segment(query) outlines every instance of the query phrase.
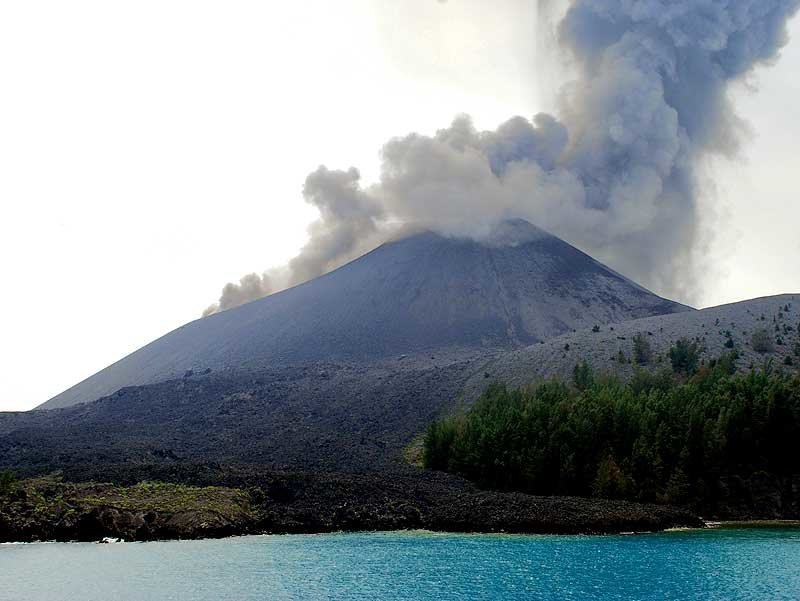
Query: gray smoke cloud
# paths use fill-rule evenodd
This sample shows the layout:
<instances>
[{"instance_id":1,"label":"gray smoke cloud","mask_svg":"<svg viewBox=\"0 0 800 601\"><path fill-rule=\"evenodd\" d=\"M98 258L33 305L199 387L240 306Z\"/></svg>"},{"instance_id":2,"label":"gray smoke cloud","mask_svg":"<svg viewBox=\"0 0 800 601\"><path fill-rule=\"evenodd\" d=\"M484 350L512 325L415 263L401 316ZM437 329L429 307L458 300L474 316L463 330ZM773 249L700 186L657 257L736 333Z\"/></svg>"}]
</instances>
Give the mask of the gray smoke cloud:
<instances>
[{"instance_id":1,"label":"gray smoke cloud","mask_svg":"<svg viewBox=\"0 0 800 601\"><path fill-rule=\"evenodd\" d=\"M774 61L787 39L786 22L800 7L799 0L571 0L555 25L560 52L571 61L577 77L560 91L560 118L541 113L530 120L516 116L492 131L477 132L468 116L458 116L451 125L432 136L413 134L390 140L383 148L380 181L363 187L357 170L337 171L321 167L307 178L303 197L320 211L320 218L309 228L310 240L275 283L271 274L246 276L237 284L227 284L218 303L206 311L223 310L320 275L370 250L408 224L455 236L483 237L500 221L514 217L525 218L572 243L640 283L664 295L690 302L697 292L698 248L701 244L698 164L708 154L736 155L743 126L727 95L730 83L745 76L757 66ZM539 0L544 9L553 9L553 2Z\"/></svg>"},{"instance_id":2,"label":"gray smoke cloud","mask_svg":"<svg viewBox=\"0 0 800 601\"><path fill-rule=\"evenodd\" d=\"M314 278L330 271L374 248L386 239L386 228L379 227L385 210L375 198L360 188L360 172L353 167L347 171L331 170L321 166L306 178L303 193L305 200L319 211L320 217L309 227L309 241L287 266L270 270L261 275L254 273L242 277L238 283L226 283L218 302L210 306L203 312L204 316L231 308Z\"/></svg>"}]
</instances>

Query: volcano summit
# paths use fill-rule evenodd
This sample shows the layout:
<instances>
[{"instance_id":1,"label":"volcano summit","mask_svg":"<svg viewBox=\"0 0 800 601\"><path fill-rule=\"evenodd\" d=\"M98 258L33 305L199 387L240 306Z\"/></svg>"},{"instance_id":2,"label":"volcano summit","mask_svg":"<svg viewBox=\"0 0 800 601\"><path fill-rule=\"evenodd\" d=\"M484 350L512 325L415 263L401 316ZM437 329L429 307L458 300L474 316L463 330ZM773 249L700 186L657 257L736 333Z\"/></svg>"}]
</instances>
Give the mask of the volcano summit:
<instances>
[{"instance_id":1,"label":"volcano summit","mask_svg":"<svg viewBox=\"0 0 800 601\"><path fill-rule=\"evenodd\" d=\"M418 233L389 243L322 277L242 306L189 323L146 346L43 404L40 408L49 409L92 401L125 387L157 383L195 373L257 372L264 368L326 360L364 361L451 348L481 350L517 348L592 325L684 311L689 308L656 296L563 241L520 219L501 223L483 241L451 238L428 232Z\"/></svg>"}]
</instances>

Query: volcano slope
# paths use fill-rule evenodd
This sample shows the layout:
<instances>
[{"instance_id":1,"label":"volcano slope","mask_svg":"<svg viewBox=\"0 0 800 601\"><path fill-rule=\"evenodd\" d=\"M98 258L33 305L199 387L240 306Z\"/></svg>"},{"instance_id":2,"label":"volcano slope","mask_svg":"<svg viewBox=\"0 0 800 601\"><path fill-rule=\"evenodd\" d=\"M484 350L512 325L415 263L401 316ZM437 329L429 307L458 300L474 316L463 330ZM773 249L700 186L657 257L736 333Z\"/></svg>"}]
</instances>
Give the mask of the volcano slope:
<instances>
[{"instance_id":1,"label":"volcano slope","mask_svg":"<svg viewBox=\"0 0 800 601\"><path fill-rule=\"evenodd\" d=\"M41 408L50 409L96 400L127 386L150 384L182 377L186 373L262 372L278 365L305 365L318 361L351 361L361 364L405 354L444 353L441 349L466 349L471 352L520 347L587 326L688 310L683 306L654 295L566 243L522 220L513 220L497 226L484 242L446 237L424 232L385 245L329 274L283 292L190 323L157 340L45 403Z\"/></svg>"},{"instance_id":2,"label":"volcano slope","mask_svg":"<svg viewBox=\"0 0 800 601\"><path fill-rule=\"evenodd\" d=\"M669 350L682 338L697 342L700 363L707 363L725 353L736 350L736 369L744 372L767 365L789 372L800 370L800 294L785 294L738 302L681 314L664 315L581 329L520 349L507 352L490 359L483 365L481 374L473 374L464 387L463 394L467 402L474 400L484 390L487 377L511 387L525 386L551 377L571 382L575 364L586 361L595 373L615 375L626 381L639 369L657 371L670 368ZM637 363L634 348L634 338L639 335L644 337L650 350L650 356ZM771 343L754 348L753 337L759 331L764 332Z\"/></svg>"},{"instance_id":3,"label":"volcano slope","mask_svg":"<svg viewBox=\"0 0 800 601\"><path fill-rule=\"evenodd\" d=\"M211 466L224 475L227 466L247 465L246 473L304 473L295 483L316 481L310 474L339 474L343 482L350 482L348 474L370 474L376 479L432 478L407 463L403 450L433 419L457 405L465 383L502 354L590 325L693 310L652 294L564 242L523 221L505 223L482 242L421 233L386 244L326 276L266 298L185 325L109 367L30 412L0 414L0 466L14 468L20 475L37 475L59 470L72 479L127 480L130 474L181 474L180 481L191 481L196 466ZM443 500L470 489L452 477L428 496ZM587 529L625 527L621 511L605 526L594 524ZM491 502L504 506L505 496Z\"/></svg>"},{"instance_id":4,"label":"volcano slope","mask_svg":"<svg viewBox=\"0 0 800 601\"><path fill-rule=\"evenodd\" d=\"M484 243L423 233L392 242L321 278L234 309L191 322L143 348L44 404L40 410L0 418L0 461L35 472L80 463L187 461L248 462L299 469L364 470L402 464L401 450L431 419L452 407L467 379L500 354L584 327L691 310L648 292L571 246L522 220L500 225Z\"/></svg>"}]
</instances>

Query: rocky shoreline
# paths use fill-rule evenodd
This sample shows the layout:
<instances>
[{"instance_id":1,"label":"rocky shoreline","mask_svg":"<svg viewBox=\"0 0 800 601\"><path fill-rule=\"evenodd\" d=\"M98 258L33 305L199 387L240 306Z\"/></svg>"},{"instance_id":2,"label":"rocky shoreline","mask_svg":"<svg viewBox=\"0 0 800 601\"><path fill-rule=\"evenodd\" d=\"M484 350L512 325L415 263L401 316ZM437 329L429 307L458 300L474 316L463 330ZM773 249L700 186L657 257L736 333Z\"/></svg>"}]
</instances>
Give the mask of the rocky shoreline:
<instances>
[{"instance_id":1,"label":"rocky shoreline","mask_svg":"<svg viewBox=\"0 0 800 601\"><path fill-rule=\"evenodd\" d=\"M55 475L19 480L0 495L0 542L67 541L94 541L110 538L132 541L209 538L266 533L318 533L340 531L379 531L420 529L451 532L497 532L553 534L603 534L640 531L660 531L677 527L703 527L702 520L683 508L570 497L539 497L521 494L482 491L460 479L428 471L413 475L265 473L238 472L234 469L214 473L213 483L184 484L174 477L172 482L158 481L117 482L73 481Z\"/></svg>"}]
</instances>

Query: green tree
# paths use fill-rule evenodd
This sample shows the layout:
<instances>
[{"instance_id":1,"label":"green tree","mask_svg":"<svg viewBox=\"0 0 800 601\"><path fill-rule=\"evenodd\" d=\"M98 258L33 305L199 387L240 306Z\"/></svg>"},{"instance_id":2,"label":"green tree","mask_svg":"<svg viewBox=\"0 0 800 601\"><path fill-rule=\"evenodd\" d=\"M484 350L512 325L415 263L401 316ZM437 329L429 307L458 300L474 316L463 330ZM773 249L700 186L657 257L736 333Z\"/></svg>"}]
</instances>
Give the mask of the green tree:
<instances>
[{"instance_id":1,"label":"green tree","mask_svg":"<svg viewBox=\"0 0 800 601\"><path fill-rule=\"evenodd\" d=\"M8 469L3 469L0 473L0 495L4 495L8 493L12 489L13 485L17 480L16 475L12 470Z\"/></svg>"},{"instance_id":2,"label":"green tree","mask_svg":"<svg viewBox=\"0 0 800 601\"><path fill-rule=\"evenodd\" d=\"M424 441L423 452L423 463L427 466L433 469L444 470L448 469L448 464L450 455L451 447L456 437L457 431L459 424L456 420L438 420L431 423L428 427Z\"/></svg>"},{"instance_id":3,"label":"green tree","mask_svg":"<svg viewBox=\"0 0 800 601\"><path fill-rule=\"evenodd\" d=\"M594 383L594 374L592 369L588 362L584 360L575 365L573 371L573 383L577 389L582 391L586 389Z\"/></svg>"},{"instance_id":4,"label":"green tree","mask_svg":"<svg viewBox=\"0 0 800 601\"><path fill-rule=\"evenodd\" d=\"M677 468L670 477L661 500L666 503L677 505L681 505L686 503L690 496L690 482L682 468Z\"/></svg>"},{"instance_id":5,"label":"green tree","mask_svg":"<svg viewBox=\"0 0 800 601\"><path fill-rule=\"evenodd\" d=\"M626 497L629 491L628 478L622 471L617 464L612 455L609 454L601 460L598 466L592 488L592 492L595 497L611 499L621 499Z\"/></svg>"},{"instance_id":6,"label":"green tree","mask_svg":"<svg viewBox=\"0 0 800 601\"><path fill-rule=\"evenodd\" d=\"M693 375L697 370L699 359L699 346L697 342L686 338L681 338L670 348L669 353L670 361L674 372L687 375Z\"/></svg>"}]
</instances>

